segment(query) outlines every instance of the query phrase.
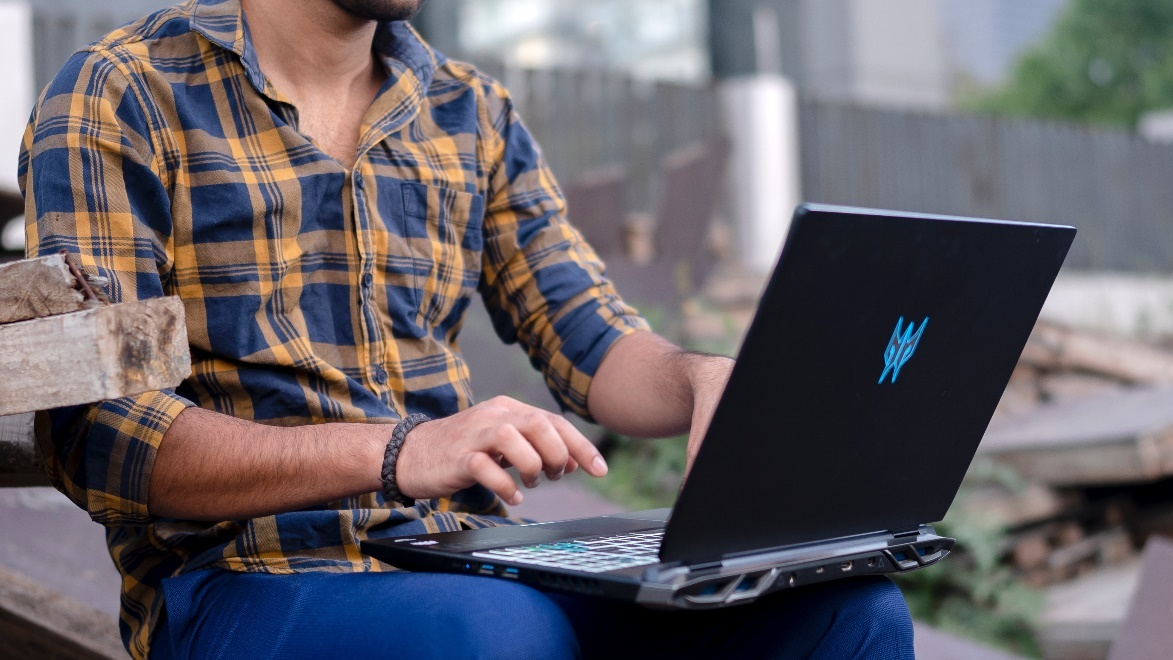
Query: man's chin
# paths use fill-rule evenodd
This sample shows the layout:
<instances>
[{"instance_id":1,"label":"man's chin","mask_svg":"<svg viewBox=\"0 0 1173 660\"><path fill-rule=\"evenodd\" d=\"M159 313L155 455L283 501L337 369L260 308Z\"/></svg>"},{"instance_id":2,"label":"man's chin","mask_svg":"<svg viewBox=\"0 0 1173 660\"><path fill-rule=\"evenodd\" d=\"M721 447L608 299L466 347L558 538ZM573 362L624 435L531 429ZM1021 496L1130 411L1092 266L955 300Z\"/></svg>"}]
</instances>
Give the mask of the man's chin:
<instances>
[{"instance_id":1,"label":"man's chin","mask_svg":"<svg viewBox=\"0 0 1173 660\"><path fill-rule=\"evenodd\" d=\"M424 0L333 0L334 3L344 10L362 18L383 22L409 20L417 13Z\"/></svg>"}]
</instances>

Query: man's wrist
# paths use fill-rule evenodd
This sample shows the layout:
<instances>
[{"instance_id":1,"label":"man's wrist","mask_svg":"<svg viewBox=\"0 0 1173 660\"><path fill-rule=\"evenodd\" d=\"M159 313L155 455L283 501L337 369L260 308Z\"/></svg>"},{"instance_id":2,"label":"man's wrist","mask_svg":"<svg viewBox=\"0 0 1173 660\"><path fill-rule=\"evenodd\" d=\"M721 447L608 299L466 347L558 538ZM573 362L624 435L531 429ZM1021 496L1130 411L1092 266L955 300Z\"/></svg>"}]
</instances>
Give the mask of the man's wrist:
<instances>
[{"instance_id":1,"label":"man's wrist","mask_svg":"<svg viewBox=\"0 0 1173 660\"><path fill-rule=\"evenodd\" d=\"M399 480L399 457L407 436L416 426L432 420L425 415L417 413L408 416L397 423L393 430L385 449L381 473L382 491L387 502L396 502L405 507L414 505L414 498L407 495L401 490Z\"/></svg>"},{"instance_id":2,"label":"man's wrist","mask_svg":"<svg viewBox=\"0 0 1173 660\"><path fill-rule=\"evenodd\" d=\"M695 396L699 393L710 391L715 388L723 388L731 371L734 360L726 356L692 351L682 351L683 370L695 402Z\"/></svg>"}]
</instances>

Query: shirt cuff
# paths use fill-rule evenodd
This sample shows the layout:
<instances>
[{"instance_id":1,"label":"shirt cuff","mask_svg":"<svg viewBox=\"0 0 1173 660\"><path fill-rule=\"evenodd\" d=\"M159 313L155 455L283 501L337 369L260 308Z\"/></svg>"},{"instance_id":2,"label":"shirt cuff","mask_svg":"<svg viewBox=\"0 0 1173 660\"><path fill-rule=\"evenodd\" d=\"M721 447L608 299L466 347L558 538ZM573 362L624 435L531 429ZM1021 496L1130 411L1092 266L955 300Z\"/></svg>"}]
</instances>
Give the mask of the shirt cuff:
<instances>
[{"instance_id":1,"label":"shirt cuff","mask_svg":"<svg viewBox=\"0 0 1173 660\"><path fill-rule=\"evenodd\" d=\"M63 426L72 426L58 416L68 416L68 409L50 412L52 452L43 450L51 480L72 499L85 508L93 520L105 526L144 525L151 521L148 498L151 476L158 449L165 434L176 417L193 403L169 391L152 391L133 396L104 401L89 406L77 435L61 432Z\"/></svg>"},{"instance_id":2,"label":"shirt cuff","mask_svg":"<svg viewBox=\"0 0 1173 660\"><path fill-rule=\"evenodd\" d=\"M547 384L564 410L571 410L587 421L594 423L587 406L590 385L605 355L618 339L638 331L650 330L649 324L636 310L614 295L589 301L564 315L554 323L555 334L564 340L551 357L547 371Z\"/></svg>"}]
</instances>

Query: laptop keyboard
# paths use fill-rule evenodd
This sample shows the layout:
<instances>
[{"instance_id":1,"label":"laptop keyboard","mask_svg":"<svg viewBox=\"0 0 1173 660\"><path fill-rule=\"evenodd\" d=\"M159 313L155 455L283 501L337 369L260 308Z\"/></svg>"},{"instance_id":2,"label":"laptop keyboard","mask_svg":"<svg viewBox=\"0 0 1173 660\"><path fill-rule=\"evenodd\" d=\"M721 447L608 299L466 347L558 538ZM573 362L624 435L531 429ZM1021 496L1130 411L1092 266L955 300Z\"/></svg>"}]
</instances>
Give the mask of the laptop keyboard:
<instances>
[{"instance_id":1,"label":"laptop keyboard","mask_svg":"<svg viewBox=\"0 0 1173 660\"><path fill-rule=\"evenodd\" d=\"M502 548L471 553L474 557L554 568L560 568L593 573L600 573L617 569L659 563L658 551L663 537L663 528L651 531L592 537L559 542Z\"/></svg>"}]
</instances>

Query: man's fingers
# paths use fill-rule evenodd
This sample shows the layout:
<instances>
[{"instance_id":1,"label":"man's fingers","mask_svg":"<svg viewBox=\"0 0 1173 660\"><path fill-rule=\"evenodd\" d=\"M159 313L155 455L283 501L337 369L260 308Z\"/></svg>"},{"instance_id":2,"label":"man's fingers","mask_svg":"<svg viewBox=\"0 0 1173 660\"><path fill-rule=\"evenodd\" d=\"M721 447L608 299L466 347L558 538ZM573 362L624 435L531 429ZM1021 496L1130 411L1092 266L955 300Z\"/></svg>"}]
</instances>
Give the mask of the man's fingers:
<instances>
[{"instance_id":1,"label":"man's fingers","mask_svg":"<svg viewBox=\"0 0 1173 660\"><path fill-rule=\"evenodd\" d=\"M550 480L557 480L566 472L567 462L570 456L566 442L545 412L533 411L532 413L524 415L517 424L519 430L536 450L541 457L545 473Z\"/></svg>"},{"instance_id":2,"label":"man's fingers","mask_svg":"<svg viewBox=\"0 0 1173 660\"><path fill-rule=\"evenodd\" d=\"M521 503L523 496L511 476L493 460L487 453L477 452L470 457L468 466L470 475L478 482L496 494L509 505L515 506Z\"/></svg>"},{"instance_id":3,"label":"man's fingers","mask_svg":"<svg viewBox=\"0 0 1173 660\"><path fill-rule=\"evenodd\" d=\"M514 426L510 424L501 424L494 433L492 452L501 454L508 463L516 467L523 482L526 486L532 488L538 485L543 467L543 462L537 451L527 438Z\"/></svg>"},{"instance_id":4,"label":"man's fingers","mask_svg":"<svg viewBox=\"0 0 1173 660\"><path fill-rule=\"evenodd\" d=\"M605 475L608 469L605 461L594 445L566 419L560 416L551 414L549 419L562 438L569 452L571 458L589 474L596 477L601 477ZM568 466L567 472L571 471Z\"/></svg>"}]
</instances>

